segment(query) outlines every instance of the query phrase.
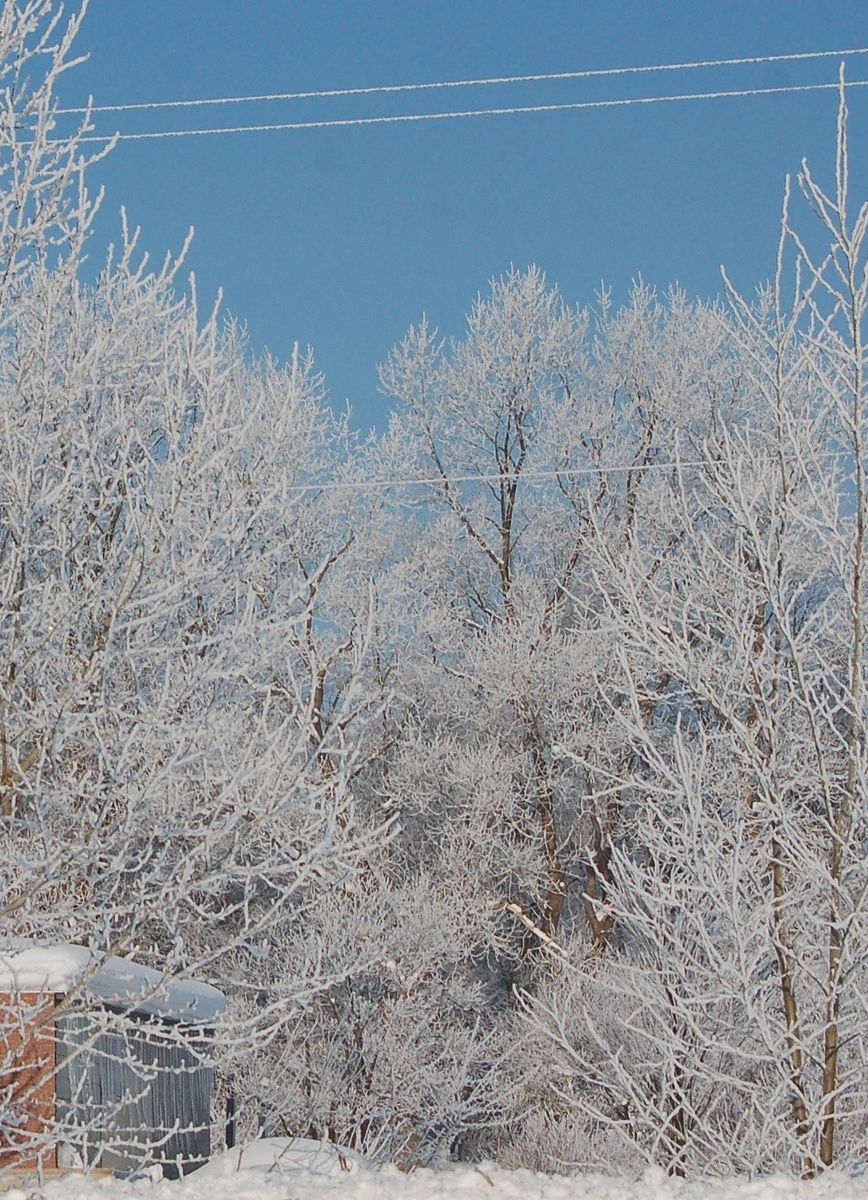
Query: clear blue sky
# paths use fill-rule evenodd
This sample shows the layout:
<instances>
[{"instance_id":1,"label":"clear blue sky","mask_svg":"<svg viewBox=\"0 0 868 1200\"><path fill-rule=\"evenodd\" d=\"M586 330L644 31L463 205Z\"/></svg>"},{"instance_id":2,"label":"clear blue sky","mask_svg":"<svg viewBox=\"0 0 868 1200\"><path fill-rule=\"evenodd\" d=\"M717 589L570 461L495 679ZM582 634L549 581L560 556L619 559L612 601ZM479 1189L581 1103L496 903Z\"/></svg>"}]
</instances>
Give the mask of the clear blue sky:
<instances>
[{"instance_id":1,"label":"clear blue sky","mask_svg":"<svg viewBox=\"0 0 868 1200\"><path fill-rule=\"evenodd\" d=\"M252 134L123 144L94 174L108 191L95 239L99 248L116 235L120 205L143 227L144 245L158 255L180 244L188 225L197 229L191 260L204 300L223 286L226 309L247 325L253 347L287 358L295 340L312 345L338 407L349 399L359 425L382 425L388 407L377 391L376 365L423 311L446 333L460 333L469 304L494 273L536 261L570 301L590 303L602 279L620 300L637 274L661 288L677 280L693 295L718 295L720 262L746 290L771 273L783 177L805 153L826 180L832 165L835 101L831 92L774 97L359 128ZM74 103L91 92L98 104L519 74L868 45L868 8L859 0L512 0L93 0L78 48L91 58L64 82L63 102ZM610 80L518 85L391 97L364 97L109 116L98 129L153 129L535 103L833 80L838 64L830 60ZM868 193L864 148L868 131L868 87L851 95L859 199ZM868 78L868 55L851 59L850 78Z\"/></svg>"}]
</instances>

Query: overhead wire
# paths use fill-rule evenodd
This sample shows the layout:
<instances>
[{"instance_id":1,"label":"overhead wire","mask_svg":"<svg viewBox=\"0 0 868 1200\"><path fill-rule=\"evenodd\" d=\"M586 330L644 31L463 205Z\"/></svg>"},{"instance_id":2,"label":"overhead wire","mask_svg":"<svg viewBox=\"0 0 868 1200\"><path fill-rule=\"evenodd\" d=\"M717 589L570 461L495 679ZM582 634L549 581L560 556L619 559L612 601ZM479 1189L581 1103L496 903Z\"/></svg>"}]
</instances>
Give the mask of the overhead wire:
<instances>
[{"instance_id":1,"label":"overhead wire","mask_svg":"<svg viewBox=\"0 0 868 1200\"><path fill-rule=\"evenodd\" d=\"M749 56L606 68L593 68L574 71L554 72L382 85L185 99L177 99L65 108L58 109L58 115L91 114L226 105L259 102L272 102L388 94L498 85L562 81L745 65L760 65L862 55L868 53L868 46L844 49L798 52L783 54Z\"/></svg>"},{"instance_id":2,"label":"overhead wire","mask_svg":"<svg viewBox=\"0 0 868 1200\"><path fill-rule=\"evenodd\" d=\"M439 487L471 483L492 483L521 480L528 481L593 476L662 470L702 468L712 466L725 466L733 461L729 458L709 458L698 460L685 460L677 458L669 461L656 461L644 464L616 464L570 468L523 469L518 475L514 472L470 473L455 475L413 476L367 480L329 480L318 483L290 485L285 489L289 493L352 491L363 492L409 487ZM818 452L817 457L824 459L853 457L850 451L838 449ZM797 456L790 456L790 461L798 461Z\"/></svg>"},{"instance_id":3,"label":"overhead wire","mask_svg":"<svg viewBox=\"0 0 868 1200\"><path fill-rule=\"evenodd\" d=\"M661 95L545 104L504 106L479 109L242 125L226 127L84 135L77 140L84 142L135 141L196 136L215 136L243 133L362 126L520 114L528 114L799 93L840 89L840 82L831 82ZM394 93L477 86L576 79L753 64L765 64L868 54L868 46L848 49L746 57L526 75L256 95L164 101L58 109L58 114L90 114L244 103ZM516 478L511 473L473 473L460 475L416 476L378 480L335 480L288 486L289 493L386 490L394 488L500 482ZM525 470L520 475L527 481L674 468L696 468L726 464L726 459L708 459L572 468ZM868 87L868 80L848 81L847 88ZM822 457L843 457L848 452L828 451Z\"/></svg>"},{"instance_id":4,"label":"overhead wire","mask_svg":"<svg viewBox=\"0 0 868 1200\"><path fill-rule=\"evenodd\" d=\"M57 115L99 114L250 103L391 94L485 86L586 79L735 66L797 62L868 54L868 46L843 49L687 61L683 62L427 82L130 103L57 109ZM156 139L376 125L519 114L529 114L786 94L840 89L840 82L830 82L569 102L407 114L238 125L225 127L83 135L80 142L138 141ZM335 480L287 486L289 493L386 490L395 488L501 482L515 479L515 473L498 472L364 480ZM695 468L727 464L726 458L573 468L523 470L520 476L527 481L603 475L660 469ZM847 456L847 451L822 452L822 458ZM868 86L868 80L848 81L847 88Z\"/></svg>"},{"instance_id":5,"label":"overhead wire","mask_svg":"<svg viewBox=\"0 0 868 1200\"><path fill-rule=\"evenodd\" d=\"M510 106L465 110L449 110L431 113L421 113L239 125L226 127L183 129L106 134L86 134L76 139L81 143L154 140L173 138L221 136L234 134L380 125L510 115L627 107L666 103L701 101L729 98L750 97L833 90L841 90L838 82L715 91L545 104ZM846 87L850 89L868 86L868 80L847 81Z\"/></svg>"}]
</instances>

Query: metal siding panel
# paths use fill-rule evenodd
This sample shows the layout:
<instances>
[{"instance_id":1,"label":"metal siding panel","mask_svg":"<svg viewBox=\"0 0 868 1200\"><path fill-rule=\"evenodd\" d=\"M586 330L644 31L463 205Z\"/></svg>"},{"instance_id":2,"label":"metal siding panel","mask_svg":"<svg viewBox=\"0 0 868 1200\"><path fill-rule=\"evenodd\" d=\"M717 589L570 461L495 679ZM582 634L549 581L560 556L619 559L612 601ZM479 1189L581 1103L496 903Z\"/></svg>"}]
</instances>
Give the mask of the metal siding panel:
<instances>
[{"instance_id":1,"label":"metal siding panel","mask_svg":"<svg viewBox=\"0 0 868 1200\"><path fill-rule=\"evenodd\" d=\"M89 1165L98 1165L127 1172L158 1162L170 1178L190 1171L210 1157L210 1101L213 1088L213 1070L199 1065L195 1045L185 1042L181 1030L126 1016L115 1018L121 1027L114 1032L101 1028L106 1013L78 1012L63 1015L57 1022L61 1054L83 1047L57 1075L58 1116L66 1132L63 1139L78 1149Z\"/></svg>"}]
</instances>

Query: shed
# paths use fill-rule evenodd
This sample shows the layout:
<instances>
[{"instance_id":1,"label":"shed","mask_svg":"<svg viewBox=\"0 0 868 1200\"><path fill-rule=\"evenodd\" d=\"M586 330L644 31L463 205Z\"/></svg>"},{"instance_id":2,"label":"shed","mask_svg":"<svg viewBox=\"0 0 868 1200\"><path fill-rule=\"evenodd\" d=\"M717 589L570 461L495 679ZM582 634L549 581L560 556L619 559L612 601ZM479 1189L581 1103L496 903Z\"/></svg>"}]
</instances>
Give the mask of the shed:
<instances>
[{"instance_id":1,"label":"shed","mask_svg":"<svg viewBox=\"0 0 868 1200\"><path fill-rule=\"evenodd\" d=\"M84 947L67 943L49 945L18 940L0 945L0 1168L40 1164L44 1167L98 1166L126 1172L158 1162L169 1177L189 1172L210 1157L210 1107L213 1079L209 1051L217 1024L225 1008L225 996L215 988L194 980L173 978L124 958L99 955Z\"/></svg>"}]
</instances>

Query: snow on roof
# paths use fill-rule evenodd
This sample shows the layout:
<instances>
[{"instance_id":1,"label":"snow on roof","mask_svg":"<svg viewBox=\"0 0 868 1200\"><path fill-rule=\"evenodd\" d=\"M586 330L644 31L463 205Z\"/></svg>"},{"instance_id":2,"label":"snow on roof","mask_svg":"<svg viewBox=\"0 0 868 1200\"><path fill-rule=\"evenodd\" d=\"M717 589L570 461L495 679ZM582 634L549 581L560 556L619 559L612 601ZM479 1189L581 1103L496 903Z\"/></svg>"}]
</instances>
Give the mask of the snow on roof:
<instances>
[{"instance_id":1,"label":"snow on roof","mask_svg":"<svg viewBox=\"0 0 868 1200\"><path fill-rule=\"evenodd\" d=\"M173 978L153 969L117 956L101 957L85 947L68 943L46 945L22 939L16 939L0 945L0 991L64 993L83 982L82 997L137 1012L190 1024L211 1025L220 1017L226 1006L225 996L217 989L199 981Z\"/></svg>"}]
</instances>

